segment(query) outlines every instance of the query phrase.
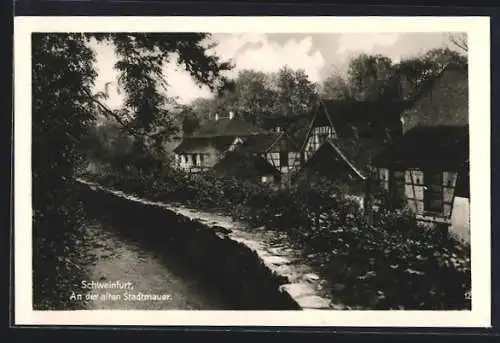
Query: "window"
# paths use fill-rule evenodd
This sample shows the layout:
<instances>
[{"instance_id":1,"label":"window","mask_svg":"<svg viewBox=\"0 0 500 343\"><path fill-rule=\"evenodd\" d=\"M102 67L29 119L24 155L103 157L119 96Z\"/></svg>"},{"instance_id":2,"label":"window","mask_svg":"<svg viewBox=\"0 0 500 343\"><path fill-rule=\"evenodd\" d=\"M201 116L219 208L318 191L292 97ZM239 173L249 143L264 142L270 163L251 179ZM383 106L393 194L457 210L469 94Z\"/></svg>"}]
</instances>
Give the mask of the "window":
<instances>
[{"instance_id":1,"label":"window","mask_svg":"<svg viewBox=\"0 0 500 343\"><path fill-rule=\"evenodd\" d=\"M196 166L197 162L196 164L197 161L196 160L196 154L193 154L191 155L192 159L192 165Z\"/></svg>"},{"instance_id":2,"label":"window","mask_svg":"<svg viewBox=\"0 0 500 343\"><path fill-rule=\"evenodd\" d=\"M402 171L392 171L390 177L389 182L390 182L389 186L389 190L394 199L398 201L403 200L405 197L405 179L404 172Z\"/></svg>"},{"instance_id":3,"label":"window","mask_svg":"<svg viewBox=\"0 0 500 343\"><path fill-rule=\"evenodd\" d=\"M316 132L317 132L318 142L319 143L323 142L329 135L329 131L328 127L319 127Z\"/></svg>"},{"instance_id":4,"label":"window","mask_svg":"<svg viewBox=\"0 0 500 343\"><path fill-rule=\"evenodd\" d=\"M429 212L441 213L443 209L443 204L442 187L443 177L442 172L426 171L424 174L424 211Z\"/></svg>"},{"instance_id":5,"label":"window","mask_svg":"<svg viewBox=\"0 0 500 343\"><path fill-rule=\"evenodd\" d=\"M286 151L280 151L280 167L287 167L288 165L288 152Z\"/></svg>"}]
</instances>

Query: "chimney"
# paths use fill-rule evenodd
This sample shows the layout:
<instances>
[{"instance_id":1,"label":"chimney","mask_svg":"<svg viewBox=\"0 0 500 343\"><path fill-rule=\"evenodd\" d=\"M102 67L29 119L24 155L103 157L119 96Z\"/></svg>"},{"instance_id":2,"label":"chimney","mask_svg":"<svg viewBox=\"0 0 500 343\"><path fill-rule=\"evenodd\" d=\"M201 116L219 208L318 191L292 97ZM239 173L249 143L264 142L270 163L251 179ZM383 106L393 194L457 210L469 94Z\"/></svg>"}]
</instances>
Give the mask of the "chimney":
<instances>
[{"instance_id":1,"label":"chimney","mask_svg":"<svg viewBox=\"0 0 500 343\"><path fill-rule=\"evenodd\" d=\"M231 121L234 117L234 113L235 112L231 111L229 113L229 118Z\"/></svg>"},{"instance_id":2,"label":"chimney","mask_svg":"<svg viewBox=\"0 0 500 343\"><path fill-rule=\"evenodd\" d=\"M219 117L217 113L215 115L215 121L218 121Z\"/></svg>"}]
</instances>

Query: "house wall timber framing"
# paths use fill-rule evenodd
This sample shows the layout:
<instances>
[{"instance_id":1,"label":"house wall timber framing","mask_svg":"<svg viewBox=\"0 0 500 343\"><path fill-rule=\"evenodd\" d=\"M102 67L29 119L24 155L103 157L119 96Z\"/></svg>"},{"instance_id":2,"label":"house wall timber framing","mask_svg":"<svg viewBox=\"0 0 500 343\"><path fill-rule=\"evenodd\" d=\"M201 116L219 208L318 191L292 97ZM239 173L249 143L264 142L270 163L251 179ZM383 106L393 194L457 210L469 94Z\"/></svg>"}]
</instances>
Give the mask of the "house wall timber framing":
<instances>
[{"instance_id":1,"label":"house wall timber framing","mask_svg":"<svg viewBox=\"0 0 500 343\"><path fill-rule=\"evenodd\" d=\"M313 127L307 141L304 151L304 159L307 161L320 147L328 138L335 138L335 133L332 127L326 126L320 126L316 127Z\"/></svg>"},{"instance_id":2,"label":"house wall timber framing","mask_svg":"<svg viewBox=\"0 0 500 343\"><path fill-rule=\"evenodd\" d=\"M437 171L441 177L441 184L439 185L440 205L441 209L438 211L428 211L425 206L427 193L429 186L426 180L426 175L437 173L434 171L426 171L412 168L404 171L404 177L405 197L404 201L407 208L413 212L419 222L429 224L444 224L449 226L451 231L461 239L466 241L470 238L469 229L469 199L455 195L455 191L458 177L458 173L453 171ZM390 170L387 168L379 168L378 172L381 182L382 188L389 192L394 191L389 186L393 184L390 179Z\"/></svg>"}]
</instances>

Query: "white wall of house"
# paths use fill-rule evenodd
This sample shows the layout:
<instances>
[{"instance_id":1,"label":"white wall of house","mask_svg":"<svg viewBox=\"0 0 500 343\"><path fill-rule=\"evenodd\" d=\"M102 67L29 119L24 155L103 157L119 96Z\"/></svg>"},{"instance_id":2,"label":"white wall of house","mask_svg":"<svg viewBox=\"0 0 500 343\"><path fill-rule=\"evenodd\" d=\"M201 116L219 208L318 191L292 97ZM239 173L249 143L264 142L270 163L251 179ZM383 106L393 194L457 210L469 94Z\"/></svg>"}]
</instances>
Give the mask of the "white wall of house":
<instances>
[{"instance_id":1,"label":"white wall of house","mask_svg":"<svg viewBox=\"0 0 500 343\"><path fill-rule=\"evenodd\" d=\"M268 162L283 174L287 174L292 170L300 165L300 152L282 152L286 154L286 156L282 156L282 153L276 151L274 152L269 152L265 154L265 157ZM282 157L284 159L282 162Z\"/></svg>"},{"instance_id":2,"label":"white wall of house","mask_svg":"<svg viewBox=\"0 0 500 343\"><path fill-rule=\"evenodd\" d=\"M324 141L328 138L334 138L335 133L331 127L327 126L319 126L313 128L307 141L304 152L305 156L305 160L309 159L319 148Z\"/></svg>"},{"instance_id":3,"label":"white wall of house","mask_svg":"<svg viewBox=\"0 0 500 343\"><path fill-rule=\"evenodd\" d=\"M194 153L176 154L176 158L175 156L177 166L182 170L193 172L198 172L212 167L218 162L219 158L219 153L214 149L206 149L203 151Z\"/></svg>"},{"instance_id":4,"label":"white wall of house","mask_svg":"<svg viewBox=\"0 0 500 343\"><path fill-rule=\"evenodd\" d=\"M236 150L237 147L244 142L242 138L238 137L237 136L231 145L228 149L228 151L232 151Z\"/></svg>"},{"instance_id":5,"label":"white wall of house","mask_svg":"<svg viewBox=\"0 0 500 343\"><path fill-rule=\"evenodd\" d=\"M451 221L450 233L457 236L460 239L470 244L470 207L469 198L455 197Z\"/></svg>"}]
</instances>

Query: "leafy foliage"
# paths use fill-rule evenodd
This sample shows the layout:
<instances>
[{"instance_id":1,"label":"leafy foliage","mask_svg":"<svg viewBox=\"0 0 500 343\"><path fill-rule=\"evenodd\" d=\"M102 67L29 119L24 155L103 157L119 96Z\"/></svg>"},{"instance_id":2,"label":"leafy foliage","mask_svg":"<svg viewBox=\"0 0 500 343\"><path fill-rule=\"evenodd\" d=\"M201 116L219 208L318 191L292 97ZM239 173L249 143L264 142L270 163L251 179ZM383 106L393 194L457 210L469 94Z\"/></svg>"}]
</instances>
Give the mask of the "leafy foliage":
<instances>
[{"instance_id":1,"label":"leafy foliage","mask_svg":"<svg viewBox=\"0 0 500 343\"><path fill-rule=\"evenodd\" d=\"M423 82L437 75L448 63L467 66L467 56L445 47L432 49L419 55L410 58L406 58L396 63L388 57L381 55L360 54L350 60L346 76L336 73L328 76L322 84L322 96L329 99L338 100L352 99L361 100L396 99L407 98L415 94Z\"/></svg>"},{"instance_id":2,"label":"leafy foliage","mask_svg":"<svg viewBox=\"0 0 500 343\"><path fill-rule=\"evenodd\" d=\"M170 109L175 100L168 96L162 66L173 57L190 72L199 83L207 84L214 90L224 86L224 79L220 74L232 66L210 53L212 46L205 43L210 37L206 34L117 34L37 33L32 36L32 84L33 150L32 154L33 184L33 239L34 303L37 308L50 309L65 309L71 306L68 293L75 283L82 279L84 271L79 264L82 241L82 222L84 215L76 187L72 180L75 174L81 172L87 165L89 155L86 151L93 144L94 159L106 160L110 157L105 149L97 149L105 140L102 132L95 131L91 139L87 139L98 117L110 118L120 125L120 129L107 127L106 133L114 131L117 138L122 140L124 150L112 162L112 166L121 168L129 164L129 157L133 156L132 165L155 172L160 171L161 165L156 158L160 153L163 142L171 137L176 130ZM119 85L125 93L125 107L117 110L110 110L101 101L106 94L93 94L92 90L96 76L94 51L88 46L91 39L113 44L119 57L115 67L120 73Z\"/></svg>"},{"instance_id":3,"label":"leafy foliage","mask_svg":"<svg viewBox=\"0 0 500 343\"><path fill-rule=\"evenodd\" d=\"M76 34L33 34L32 39L33 63L33 111L32 115L33 139L32 165L33 173L33 240L34 304L42 308L53 306L49 300L56 303L56 308L60 308L69 298L68 289L80 274L78 268L74 266L73 256L76 248L81 220L83 215L71 177L76 168L83 164L80 141L94 118L95 107L87 100L86 91L90 91L96 75L92 65L94 58L93 52L86 46L84 36Z\"/></svg>"},{"instance_id":4,"label":"leafy foliage","mask_svg":"<svg viewBox=\"0 0 500 343\"><path fill-rule=\"evenodd\" d=\"M353 95L356 100L374 100L382 98L395 97L397 90L397 86L392 79L392 62L390 58L380 55L375 55L362 54L352 59L348 68L347 78Z\"/></svg>"},{"instance_id":5,"label":"leafy foliage","mask_svg":"<svg viewBox=\"0 0 500 343\"><path fill-rule=\"evenodd\" d=\"M269 124L270 119L286 116L297 116L309 114L316 100L317 86L310 81L303 70L294 70L285 66L276 73L266 73L249 70L240 71L237 78L233 82L232 87L225 90L221 96L208 100L199 100L191 105L191 112L198 118L200 123L207 119L214 119L215 113L225 117L230 110L247 121L257 126L268 129L272 128L272 124Z\"/></svg>"},{"instance_id":6,"label":"leafy foliage","mask_svg":"<svg viewBox=\"0 0 500 343\"><path fill-rule=\"evenodd\" d=\"M352 91L349 86L347 81L342 75L338 74L329 75L323 82L321 89L321 95L323 99L334 100L345 100L350 99L352 95L351 96Z\"/></svg>"},{"instance_id":7,"label":"leafy foliage","mask_svg":"<svg viewBox=\"0 0 500 343\"><path fill-rule=\"evenodd\" d=\"M99 41L113 44L119 60L115 63L115 69L119 71L120 75L118 84L121 90L125 92L125 108L114 116L126 124L130 131L143 137L139 142L149 148L161 149L163 142L177 132L178 128L173 109L176 100L168 96L168 77L162 73L163 68L166 63L173 60L185 68L198 83L207 85L214 91L223 88L225 80L221 73L232 68L229 63L221 61L219 57L208 52L214 46L208 43L209 34L193 33L164 34L160 33L120 33L118 34L96 34L92 36Z\"/></svg>"}]
</instances>

